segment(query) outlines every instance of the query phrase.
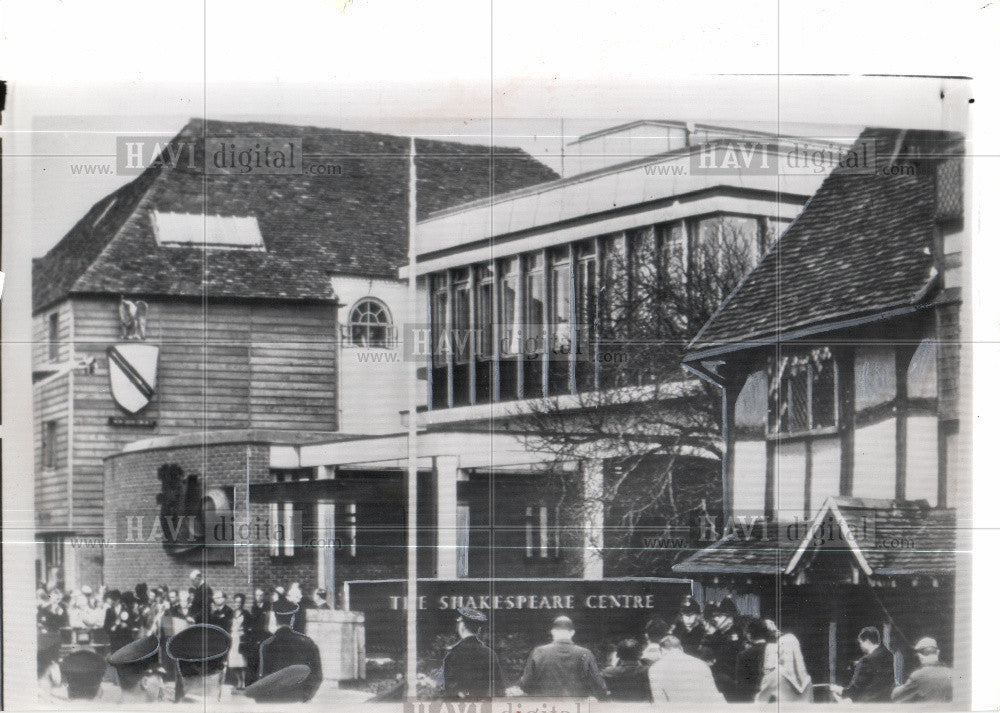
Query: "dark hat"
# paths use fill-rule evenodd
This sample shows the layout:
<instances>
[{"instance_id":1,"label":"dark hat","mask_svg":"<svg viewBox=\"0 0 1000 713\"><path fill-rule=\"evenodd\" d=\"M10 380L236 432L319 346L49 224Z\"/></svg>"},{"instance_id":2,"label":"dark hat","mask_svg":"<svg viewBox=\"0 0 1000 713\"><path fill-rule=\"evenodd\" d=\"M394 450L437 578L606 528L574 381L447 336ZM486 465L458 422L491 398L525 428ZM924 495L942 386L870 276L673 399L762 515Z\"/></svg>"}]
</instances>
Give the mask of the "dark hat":
<instances>
[{"instance_id":1,"label":"dark hat","mask_svg":"<svg viewBox=\"0 0 1000 713\"><path fill-rule=\"evenodd\" d=\"M643 650L642 644L635 638L626 638L618 643L616 647L616 654L620 660L629 661L635 661L639 660Z\"/></svg>"},{"instance_id":2,"label":"dark hat","mask_svg":"<svg viewBox=\"0 0 1000 713\"><path fill-rule=\"evenodd\" d=\"M274 617L277 622L281 624L294 619L299 610L299 605L282 597L271 605L271 609L274 613Z\"/></svg>"},{"instance_id":3,"label":"dark hat","mask_svg":"<svg viewBox=\"0 0 1000 713\"><path fill-rule=\"evenodd\" d=\"M175 661L181 676L205 675L221 669L224 665L231 643L230 635L220 627L209 624L195 624L172 636L166 644L166 654Z\"/></svg>"},{"instance_id":4,"label":"dark hat","mask_svg":"<svg viewBox=\"0 0 1000 713\"><path fill-rule=\"evenodd\" d=\"M723 598L720 602L711 604L708 609L708 615L709 617L720 615L735 617L739 615L739 612L734 602L731 597L728 596Z\"/></svg>"},{"instance_id":5,"label":"dark hat","mask_svg":"<svg viewBox=\"0 0 1000 713\"><path fill-rule=\"evenodd\" d=\"M244 689L244 695L258 702L298 702L305 701L308 696L303 684L311 673L311 669L308 665L297 664L285 667L258 680Z\"/></svg>"},{"instance_id":6,"label":"dark hat","mask_svg":"<svg viewBox=\"0 0 1000 713\"><path fill-rule=\"evenodd\" d=\"M296 614L299 610L299 605L285 598L280 598L273 603L272 610L276 616L288 616Z\"/></svg>"},{"instance_id":7,"label":"dark hat","mask_svg":"<svg viewBox=\"0 0 1000 713\"><path fill-rule=\"evenodd\" d=\"M679 610L681 614L702 614L702 609L699 603L691 595L687 595L682 602Z\"/></svg>"},{"instance_id":8,"label":"dark hat","mask_svg":"<svg viewBox=\"0 0 1000 713\"><path fill-rule=\"evenodd\" d=\"M480 611L466 607L459 607L456 611L462 620L473 629L478 629L484 626L488 622L488 618Z\"/></svg>"},{"instance_id":9,"label":"dark hat","mask_svg":"<svg viewBox=\"0 0 1000 713\"><path fill-rule=\"evenodd\" d=\"M60 670L63 678L67 684L69 699L93 699L98 693L107 665L103 657L93 651L86 649L83 649L66 654L60 665Z\"/></svg>"},{"instance_id":10,"label":"dark hat","mask_svg":"<svg viewBox=\"0 0 1000 713\"><path fill-rule=\"evenodd\" d=\"M668 623L661 618L657 617L647 622L644 631L650 642L657 642L670 632L670 627Z\"/></svg>"},{"instance_id":11,"label":"dark hat","mask_svg":"<svg viewBox=\"0 0 1000 713\"><path fill-rule=\"evenodd\" d=\"M143 675L158 663L159 641L155 635L151 635L139 639L119 649L108 657L108 663L116 669L118 673L122 689L127 690L135 687L141 680Z\"/></svg>"},{"instance_id":12,"label":"dark hat","mask_svg":"<svg viewBox=\"0 0 1000 713\"><path fill-rule=\"evenodd\" d=\"M746 623L746 631L748 638L752 641L765 640L765 641L773 639L772 633L763 619L757 617L753 617Z\"/></svg>"}]
</instances>

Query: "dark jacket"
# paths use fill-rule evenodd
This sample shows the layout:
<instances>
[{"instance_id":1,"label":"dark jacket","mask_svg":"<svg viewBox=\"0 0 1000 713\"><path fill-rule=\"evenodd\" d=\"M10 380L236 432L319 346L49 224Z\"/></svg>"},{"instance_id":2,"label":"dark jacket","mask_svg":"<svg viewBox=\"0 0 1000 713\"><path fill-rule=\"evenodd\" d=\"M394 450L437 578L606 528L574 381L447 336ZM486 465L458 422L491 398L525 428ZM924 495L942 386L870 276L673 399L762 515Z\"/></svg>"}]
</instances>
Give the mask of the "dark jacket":
<instances>
[{"instance_id":1,"label":"dark jacket","mask_svg":"<svg viewBox=\"0 0 1000 713\"><path fill-rule=\"evenodd\" d=\"M870 653L862 657L855 665L850 685L843 690L842 697L849 698L854 702L885 702L890 701L895 681L894 677L893 654L883 646L879 646Z\"/></svg>"},{"instance_id":2,"label":"dark jacket","mask_svg":"<svg viewBox=\"0 0 1000 713\"><path fill-rule=\"evenodd\" d=\"M442 669L445 697L449 699L482 699L503 695L504 684L498 658L492 650L475 636L468 636L449 648L444 658Z\"/></svg>"},{"instance_id":3,"label":"dark jacket","mask_svg":"<svg viewBox=\"0 0 1000 713\"><path fill-rule=\"evenodd\" d=\"M322 682L323 676L319 650L317 645L309 638L293 631L288 626L282 626L269 638L260 645L259 677L263 677L291 665L302 664L310 667L311 673L303 682L303 700L311 699Z\"/></svg>"},{"instance_id":4,"label":"dark jacket","mask_svg":"<svg viewBox=\"0 0 1000 713\"><path fill-rule=\"evenodd\" d=\"M227 605L223 605L219 610L214 609L210 610L207 616L206 623L218 626L228 633L230 632L231 625L234 614L233 610Z\"/></svg>"},{"instance_id":5,"label":"dark jacket","mask_svg":"<svg viewBox=\"0 0 1000 713\"><path fill-rule=\"evenodd\" d=\"M208 614L211 610L213 595L212 589L204 582L193 591L189 610L189 615L194 618L195 623L204 623L207 619Z\"/></svg>"},{"instance_id":6,"label":"dark jacket","mask_svg":"<svg viewBox=\"0 0 1000 713\"><path fill-rule=\"evenodd\" d=\"M690 630L686 628L680 616L678 616L673 623L669 633L680 640L684 653L696 656L701 656L701 648L706 632L704 624L700 619L696 621Z\"/></svg>"},{"instance_id":7,"label":"dark jacket","mask_svg":"<svg viewBox=\"0 0 1000 713\"><path fill-rule=\"evenodd\" d=\"M735 673L736 693L735 701L752 702L760 690L763 673L764 654L767 642L758 641L737 654L737 661Z\"/></svg>"},{"instance_id":8,"label":"dark jacket","mask_svg":"<svg viewBox=\"0 0 1000 713\"><path fill-rule=\"evenodd\" d=\"M736 680L736 673L737 657L744 647L743 637L734 623L724 631L718 630L706 636L703 645L705 652L705 656L709 662L718 689L729 702L739 699L739 687Z\"/></svg>"},{"instance_id":9,"label":"dark jacket","mask_svg":"<svg viewBox=\"0 0 1000 713\"><path fill-rule=\"evenodd\" d=\"M579 697L594 696L603 697L607 690L593 654L587 649L568 641L558 641L537 647L533 650L525 666L524 672L517 686L529 695L559 697Z\"/></svg>"},{"instance_id":10,"label":"dark jacket","mask_svg":"<svg viewBox=\"0 0 1000 713\"><path fill-rule=\"evenodd\" d=\"M648 673L648 666L638 661L620 661L616 666L605 668L601 673L609 693L611 699L619 701L652 701Z\"/></svg>"},{"instance_id":11,"label":"dark jacket","mask_svg":"<svg viewBox=\"0 0 1000 713\"><path fill-rule=\"evenodd\" d=\"M269 611L267 607L254 604L246 611L244 618L244 632L247 639L255 641L259 643L268 637L267 630Z\"/></svg>"}]
</instances>

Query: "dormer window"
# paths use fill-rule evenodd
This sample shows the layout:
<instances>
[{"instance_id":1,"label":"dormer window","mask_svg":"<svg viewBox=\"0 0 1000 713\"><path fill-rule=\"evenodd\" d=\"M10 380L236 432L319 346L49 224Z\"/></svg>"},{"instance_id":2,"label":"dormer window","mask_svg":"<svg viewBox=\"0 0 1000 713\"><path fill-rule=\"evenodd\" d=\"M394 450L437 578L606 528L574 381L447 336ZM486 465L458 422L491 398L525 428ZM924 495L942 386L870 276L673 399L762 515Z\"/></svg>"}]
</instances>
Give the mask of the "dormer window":
<instances>
[{"instance_id":1,"label":"dormer window","mask_svg":"<svg viewBox=\"0 0 1000 713\"><path fill-rule=\"evenodd\" d=\"M391 316L387 307L380 301L373 298L366 298L359 301L350 312L349 326L351 343L356 346L363 347L386 348L390 345Z\"/></svg>"},{"instance_id":2,"label":"dormer window","mask_svg":"<svg viewBox=\"0 0 1000 713\"><path fill-rule=\"evenodd\" d=\"M239 249L264 251L265 247L256 216L228 216L152 211L152 220L157 243L161 246L198 247L214 249Z\"/></svg>"}]
</instances>

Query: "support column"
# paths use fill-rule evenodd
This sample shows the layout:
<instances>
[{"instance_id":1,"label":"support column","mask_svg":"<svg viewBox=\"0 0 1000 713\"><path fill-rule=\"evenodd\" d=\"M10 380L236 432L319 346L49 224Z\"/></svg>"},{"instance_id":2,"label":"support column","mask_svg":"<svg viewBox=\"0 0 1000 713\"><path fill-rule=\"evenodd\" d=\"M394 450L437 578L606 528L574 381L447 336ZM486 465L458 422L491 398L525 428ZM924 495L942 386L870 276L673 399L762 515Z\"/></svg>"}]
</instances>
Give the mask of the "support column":
<instances>
[{"instance_id":1,"label":"support column","mask_svg":"<svg viewBox=\"0 0 1000 713\"><path fill-rule=\"evenodd\" d=\"M459 460L457 456L437 456L434 460L434 470L436 497L437 579L456 579L458 575L458 546L457 489Z\"/></svg>"},{"instance_id":2,"label":"support column","mask_svg":"<svg viewBox=\"0 0 1000 713\"><path fill-rule=\"evenodd\" d=\"M80 566L77 548L73 546L72 541L75 536L75 532L74 535L62 538L63 562L62 566L64 585L64 591L69 591L77 588L80 584L79 578Z\"/></svg>"},{"instance_id":3,"label":"support column","mask_svg":"<svg viewBox=\"0 0 1000 713\"><path fill-rule=\"evenodd\" d=\"M336 597L335 576L335 554L336 548L335 505L333 501L323 500L316 503L317 539L322 544L316 547L316 573L317 585L326 589L331 601L335 601ZM316 468L317 479L333 479L336 475L336 468L331 466Z\"/></svg>"},{"instance_id":4,"label":"support column","mask_svg":"<svg viewBox=\"0 0 1000 713\"><path fill-rule=\"evenodd\" d=\"M583 578L590 580L603 579L604 573L603 544L604 508L603 502L604 486L604 460L595 458L584 460L581 467L584 483L585 517L584 525Z\"/></svg>"},{"instance_id":5,"label":"support column","mask_svg":"<svg viewBox=\"0 0 1000 713\"><path fill-rule=\"evenodd\" d=\"M331 501L321 501L316 504L317 512L317 538L322 544L316 548L317 581L318 585L326 589L332 599L336 594L335 581L335 561L336 551L335 540L336 536L335 521L335 503Z\"/></svg>"}]
</instances>

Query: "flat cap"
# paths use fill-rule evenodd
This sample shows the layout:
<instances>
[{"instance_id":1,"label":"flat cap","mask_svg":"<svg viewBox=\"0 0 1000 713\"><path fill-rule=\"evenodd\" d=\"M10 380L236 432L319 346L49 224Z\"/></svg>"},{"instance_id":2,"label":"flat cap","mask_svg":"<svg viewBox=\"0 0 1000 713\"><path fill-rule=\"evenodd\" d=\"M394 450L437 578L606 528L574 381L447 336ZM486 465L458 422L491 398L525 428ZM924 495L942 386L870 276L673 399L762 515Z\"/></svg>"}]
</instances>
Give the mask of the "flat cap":
<instances>
[{"instance_id":1,"label":"flat cap","mask_svg":"<svg viewBox=\"0 0 1000 713\"><path fill-rule=\"evenodd\" d=\"M460 607L456 609L459 616L468 623L480 627L484 625L489 621L486 615L479 611L468 607Z\"/></svg>"}]
</instances>

